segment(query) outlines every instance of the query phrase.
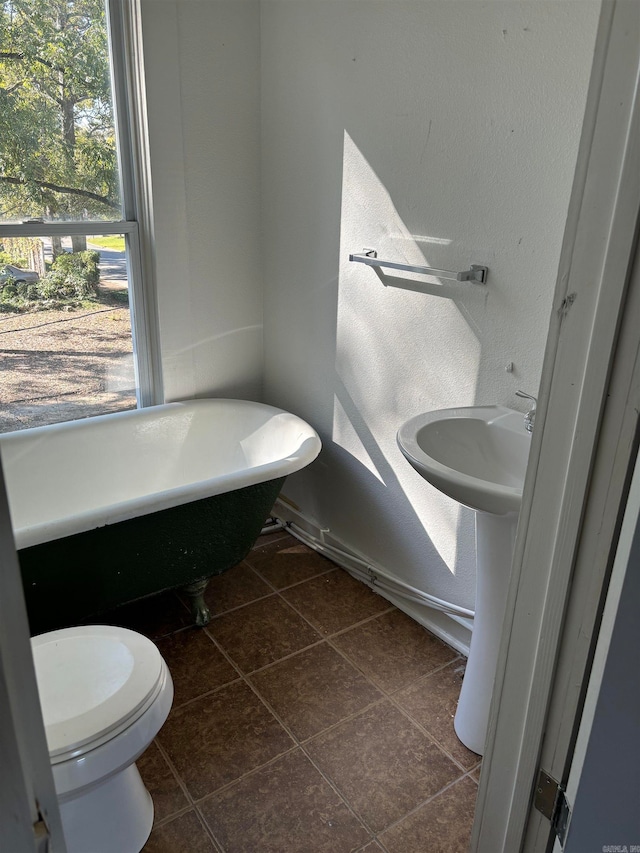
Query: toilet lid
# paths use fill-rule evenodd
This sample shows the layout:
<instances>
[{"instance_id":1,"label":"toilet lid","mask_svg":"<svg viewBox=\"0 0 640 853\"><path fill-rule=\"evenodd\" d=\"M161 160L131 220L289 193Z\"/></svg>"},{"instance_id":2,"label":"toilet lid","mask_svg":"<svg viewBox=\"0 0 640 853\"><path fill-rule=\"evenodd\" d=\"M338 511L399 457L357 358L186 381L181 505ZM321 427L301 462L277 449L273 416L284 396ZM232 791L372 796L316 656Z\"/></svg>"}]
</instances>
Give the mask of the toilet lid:
<instances>
[{"instance_id":1,"label":"toilet lid","mask_svg":"<svg viewBox=\"0 0 640 853\"><path fill-rule=\"evenodd\" d=\"M88 745L113 733L112 737L135 720L146 708L161 679L163 661L157 647L145 637L127 629L109 626L82 626L42 634L31 639L38 687L50 758L71 752L78 754Z\"/></svg>"}]
</instances>

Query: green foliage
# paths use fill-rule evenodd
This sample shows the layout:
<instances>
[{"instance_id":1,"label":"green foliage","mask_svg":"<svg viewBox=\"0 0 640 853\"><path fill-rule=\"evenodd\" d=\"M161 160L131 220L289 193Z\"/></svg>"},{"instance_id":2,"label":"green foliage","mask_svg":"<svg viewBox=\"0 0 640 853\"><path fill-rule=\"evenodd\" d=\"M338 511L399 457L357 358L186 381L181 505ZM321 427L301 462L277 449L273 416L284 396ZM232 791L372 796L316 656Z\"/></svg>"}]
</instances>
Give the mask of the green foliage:
<instances>
[{"instance_id":1,"label":"green foliage","mask_svg":"<svg viewBox=\"0 0 640 853\"><path fill-rule=\"evenodd\" d=\"M66 276L79 276L90 286L95 289L98 285L100 276L99 271L99 264L100 256L98 251L87 250L82 252L72 253L64 253L58 256L54 261L52 267L52 273L59 273Z\"/></svg>"},{"instance_id":2,"label":"green foliage","mask_svg":"<svg viewBox=\"0 0 640 853\"><path fill-rule=\"evenodd\" d=\"M114 123L112 113L104 0L4 0L0 5L0 215L4 218L50 217L55 218L83 218L88 215L111 219L115 214L120 215Z\"/></svg>"},{"instance_id":3,"label":"green foliage","mask_svg":"<svg viewBox=\"0 0 640 853\"><path fill-rule=\"evenodd\" d=\"M60 300L77 299L83 299L87 298L93 294L93 290L82 276L75 271L53 270L42 278L38 286L38 289L43 299L51 300L52 299Z\"/></svg>"},{"instance_id":4,"label":"green foliage","mask_svg":"<svg viewBox=\"0 0 640 853\"><path fill-rule=\"evenodd\" d=\"M94 251L85 251L77 253L64 253L56 258L50 270L36 283L25 283L17 285L9 278L0 293L0 313L12 310L22 311L40 307L78 306L84 302L97 299L99 280L99 253Z\"/></svg>"},{"instance_id":5,"label":"green foliage","mask_svg":"<svg viewBox=\"0 0 640 853\"><path fill-rule=\"evenodd\" d=\"M39 291L44 299L88 299L96 296L99 282L99 253L94 251L85 251L77 253L65 253L56 258L50 271L41 280L38 286Z\"/></svg>"}]
</instances>

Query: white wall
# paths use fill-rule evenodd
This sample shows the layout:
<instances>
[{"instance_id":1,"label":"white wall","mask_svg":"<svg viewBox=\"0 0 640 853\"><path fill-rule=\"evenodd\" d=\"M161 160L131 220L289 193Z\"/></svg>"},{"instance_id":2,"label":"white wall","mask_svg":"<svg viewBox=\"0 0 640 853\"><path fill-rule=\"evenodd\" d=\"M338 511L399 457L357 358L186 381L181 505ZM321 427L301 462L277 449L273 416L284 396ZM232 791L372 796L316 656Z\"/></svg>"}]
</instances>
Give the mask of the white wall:
<instances>
[{"instance_id":1,"label":"white wall","mask_svg":"<svg viewBox=\"0 0 640 853\"><path fill-rule=\"evenodd\" d=\"M473 515L438 493L411 469L395 446L398 424L420 411L451 406L498 403L521 409L514 391L537 392L550 307L581 127L599 8L598 2L524 2L361 0L266 0L261 5L262 87L262 206L265 313L265 398L305 417L320 431L325 448L315 465L288 480L284 493L306 514L346 543L414 586L467 607L473 607L475 586ZM373 270L347 261L348 252L375 246L380 257L458 270L474 262L491 268L487 285L431 283L423 294L381 285Z\"/></svg>"},{"instance_id":2,"label":"white wall","mask_svg":"<svg viewBox=\"0 0 640 853\"><path fill-rule=\"evenodd\" d=\"M494 402L517 406L514 390L536 391L591 62L599 2L531 2L436 0L142 0L154 202L159 311L166 400L209 394L260 398L264 377L266 399L303 415L321 432L325 451L312 468L290 479L285 492L304 512L349 545L411 584L468 608L474 605L473 516L429 487L405 462L394 443L398 424L425 409ZM349 252L374 245L381 256L455 269L479 262L491 268L487 286L431 283L424 294L382 285L372 270L346 261Z\"/></svg>"},{"instance_id":3,"label":"white wall","mask_svg":"<svg viewBox=\"0 0 640 853\"><path fill-rule=\"evenodd\" d=\"M155 244L162 361L166 400L209 395L257 398L262 392L262 293L259 236L259 0L142 0L142 14L155 224Z\"/></svg>"}]
</instances>

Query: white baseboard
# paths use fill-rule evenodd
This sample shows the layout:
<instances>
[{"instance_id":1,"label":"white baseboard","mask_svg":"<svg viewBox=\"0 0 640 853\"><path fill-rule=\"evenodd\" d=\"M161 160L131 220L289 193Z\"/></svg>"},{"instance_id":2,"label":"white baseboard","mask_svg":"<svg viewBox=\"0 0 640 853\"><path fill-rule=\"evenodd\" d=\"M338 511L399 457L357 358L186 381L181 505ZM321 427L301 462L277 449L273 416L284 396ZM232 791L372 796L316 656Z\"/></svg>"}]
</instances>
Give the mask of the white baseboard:
<instances>
[{"instance_id":1,"label":"white baseboard","mask_svg":"<svg viewBox=\"0 0 640 853\"><path fill-rule=\"evenodd\" d=\"M333 549L328 555L330 559L397 607L461 654L468 657L471 635L472 620L464 617L455 616L436 609L425 603L410 601L399 595L368 582L363 576L361 565L363 561L375 568L375 564L367 557L359 553L298 510L282 495L276 502L272 511L273 517L284 523L293 523L302 539L306 533L309 537L308 545L313 548L315 539ZM402 585L402 581L397 580L398 585ZM385 570L386 575L392 574Z\"/></svg>"}]
</instances>

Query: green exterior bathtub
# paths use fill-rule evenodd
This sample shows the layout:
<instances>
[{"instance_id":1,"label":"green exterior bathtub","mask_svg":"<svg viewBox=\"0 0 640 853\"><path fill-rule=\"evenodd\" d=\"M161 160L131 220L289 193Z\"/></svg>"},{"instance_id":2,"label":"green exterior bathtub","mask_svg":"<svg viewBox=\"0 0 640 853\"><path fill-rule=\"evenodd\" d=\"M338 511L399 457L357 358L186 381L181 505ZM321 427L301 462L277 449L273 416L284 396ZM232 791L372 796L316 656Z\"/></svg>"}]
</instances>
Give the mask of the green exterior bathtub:
<instances>
[{"instance_id":1,"label":"green exterior bathtub","mask_svg":"<svg viewBox=\"0 0 640 853\"><path fill-rule=\"evenodd\" d=\"M246 556L258 536L284 481L279 479L192 502L19 550L18 554L31 630L34 634L83 621L100 612L161 591L181 587L191 597L194 622L203 627L210 619L202 597L209 578L232 568Z\"/></svg>"},{"instance_id":2,"label":"green exterior bathtub","mask_svg":"<svg viewBox=\"0 0 640 853\"><path fill-rule=\"evenodd\" d=\"M24 430L0 436L0 447L31 630L33 634L82 621L111 608L169 589L182 588L191 597L194 622L205 625L209 617L202 595L209 578L230 569L245 557L259 534L287 475L311 462L320 450L320 441L313 428L294 415L272 407L247 401L209 399L175 403L74 422Z\"/></svg>"}]
</instances>

